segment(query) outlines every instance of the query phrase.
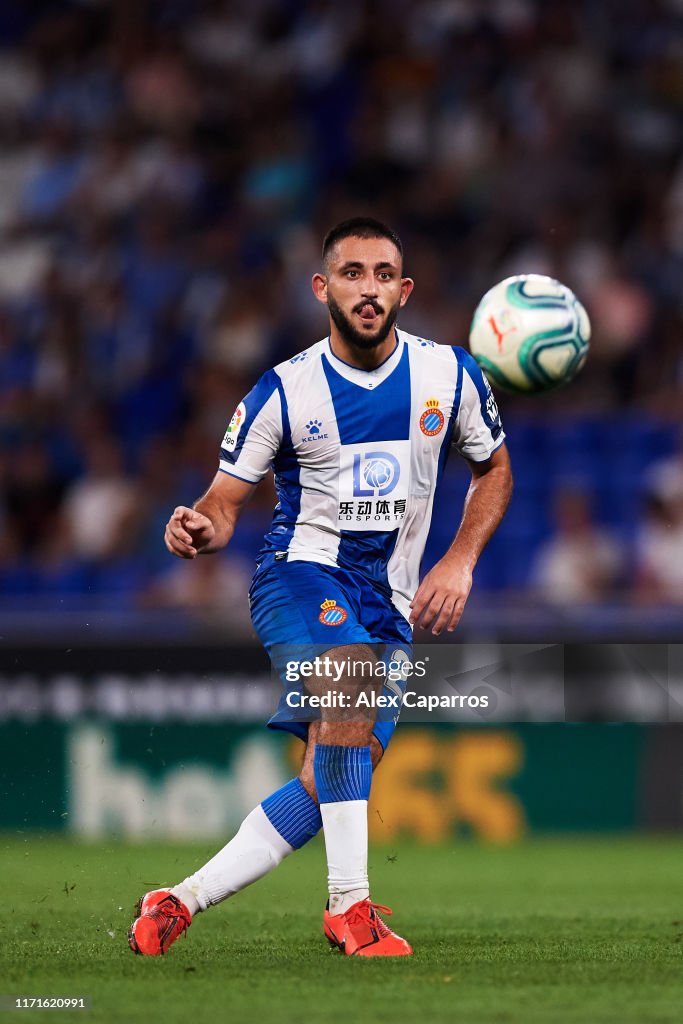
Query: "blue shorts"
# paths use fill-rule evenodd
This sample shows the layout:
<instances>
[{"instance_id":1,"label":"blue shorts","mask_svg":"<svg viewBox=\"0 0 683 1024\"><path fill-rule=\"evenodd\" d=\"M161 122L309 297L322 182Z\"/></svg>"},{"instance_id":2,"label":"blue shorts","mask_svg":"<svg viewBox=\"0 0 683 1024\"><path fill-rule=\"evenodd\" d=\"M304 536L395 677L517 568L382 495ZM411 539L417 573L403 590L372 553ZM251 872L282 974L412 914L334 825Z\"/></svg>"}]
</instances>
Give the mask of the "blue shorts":
<instances>
[{"instance_id":1,"label":"blue shorts","mask_svg":"<svg viewBox=\"0 0 683 1024\"><path fill-rule=\"evenodd\" d=\"M353 644L372 645L379 658L387 664L412 659L412 628L388 598L372 587L361 574L312 562L279 560L269 555L258 568L249 591L251 614L254 627L285 687L277 711L267 724L270 728L288 731L306 740L309 722L321 716L313 709L293 710L286 700L294 685L300 689L301 683L287 682L287 663L321 656L330 649ZM398 699L398 707L378 713L373 733L385 750L399 718L400 703ZM385 682L383 693L396 699L396 692L405 690L405 680L394 675Z\"/></svg>"}]
</instances>

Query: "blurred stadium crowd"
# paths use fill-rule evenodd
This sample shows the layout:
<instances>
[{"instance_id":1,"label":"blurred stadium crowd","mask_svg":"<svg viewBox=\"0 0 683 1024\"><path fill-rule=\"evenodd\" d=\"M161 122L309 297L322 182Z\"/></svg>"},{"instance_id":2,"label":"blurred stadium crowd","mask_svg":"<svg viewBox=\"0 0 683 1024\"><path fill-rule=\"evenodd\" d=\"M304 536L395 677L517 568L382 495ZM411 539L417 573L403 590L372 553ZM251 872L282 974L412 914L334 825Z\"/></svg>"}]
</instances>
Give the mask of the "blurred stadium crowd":
<instances>
[{"instance_id":1,"label":"blurred stadium crowd","mask_svg":"<svg viewBox=\"0 0 683 1024\"><path fill-rule=\"evenodd\" d=\"M271 484L260 486L229 554L192 565L171 563L162 542L163 526L173 505L195 500L216 471L218 445L234 407L262 370L322 337L326 324L308 289L323 232L339 218L368 211L401 232L416 290L400 326L444 343L465 344L472 312L483 291L510 272L546 272L573 286L589 310L595 331L589 364L568 390L543 398L501 400L518 483L512 511L481 566L480 589L532 590L560 603L625 597L683 603L683 460L678 429L683 405L683 161L682 156L683 44L681 0L379 0L342 5L331 0L163 0L66 3L29 1L0 9L0 589L4 605L230 609L233 627L246 622L245 586L274 500ZM454 466L446 482L429 550L434 558L453 533L464 469Z\"/></svg>"}]
</instances>

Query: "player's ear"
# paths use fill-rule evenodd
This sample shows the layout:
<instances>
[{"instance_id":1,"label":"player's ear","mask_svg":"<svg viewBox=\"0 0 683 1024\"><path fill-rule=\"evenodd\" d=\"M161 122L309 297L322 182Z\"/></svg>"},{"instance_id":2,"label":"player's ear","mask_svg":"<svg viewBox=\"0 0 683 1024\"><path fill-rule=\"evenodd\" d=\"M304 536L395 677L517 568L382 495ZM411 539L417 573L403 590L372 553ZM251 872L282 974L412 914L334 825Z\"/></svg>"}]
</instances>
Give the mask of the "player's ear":
<instances>
[{"instance_id":1,"label":"player's ear","mask_svg":"<svg viewBox=\"0 0 683 1024\"><path fill-rule=\"evenodd\" d=\"M313 274L311 285L315 296L322 304L327 304L327 286L328 282L326 276L320 273Z\"/></svg>"},{"instance_id":2,"label":"player's ear","mask_svg":"<svg viewBox=\"0 0 683 1024\"><path fill-rule=\"evenodd\" d=\"M401 285L400 306L403 307L406 303L414 287L414 280L408 277L401 279Z\"/></svg>"}]
</instances>

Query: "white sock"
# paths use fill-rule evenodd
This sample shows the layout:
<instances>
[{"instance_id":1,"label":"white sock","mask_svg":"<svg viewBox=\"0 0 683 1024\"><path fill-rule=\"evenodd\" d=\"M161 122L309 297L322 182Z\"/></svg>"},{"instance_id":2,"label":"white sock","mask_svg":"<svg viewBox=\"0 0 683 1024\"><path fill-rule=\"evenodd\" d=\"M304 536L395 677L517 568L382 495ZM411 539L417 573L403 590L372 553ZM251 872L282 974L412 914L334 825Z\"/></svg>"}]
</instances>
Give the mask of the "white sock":
<instances>
[{"instance_id":1,"label":"white sock","mask_svg":"<svg viewBox=\"0 0 683 1024\"><path fill-rule=\"evenodd\" d=\"M333 914L345 913L354 903L369 897L368 868L368 802L364 800L351 800L320 804L323 825L328 866L329 911Z\"/></svg>"},{"instance_id":2,"label":"white sock","mask_svg":"<svg viewBox=\"0 0 683 1024\"><path fill-rule=\"evenodd\" d=\"M189 911L192 918L203 909L194 894L185 884L181 883L171 888L170 892L178 898L186 907Z\"/></svg>"},{"instance_id":3,"label":"white sock","mask_svg":"<svg viewBox=\"0 0 683 1024\"><path fill-rule=\"evenodd\" d=\"M198 910L203 911L235 894L268 873L282 862L294 849L273 826L259 804L246 818L234 838L200 869L171 890L176 895L186 904L193 915L198 912L192 908L195 903ZM187 898L192 895L192 904Z\"/></svg>"}]
</instances>

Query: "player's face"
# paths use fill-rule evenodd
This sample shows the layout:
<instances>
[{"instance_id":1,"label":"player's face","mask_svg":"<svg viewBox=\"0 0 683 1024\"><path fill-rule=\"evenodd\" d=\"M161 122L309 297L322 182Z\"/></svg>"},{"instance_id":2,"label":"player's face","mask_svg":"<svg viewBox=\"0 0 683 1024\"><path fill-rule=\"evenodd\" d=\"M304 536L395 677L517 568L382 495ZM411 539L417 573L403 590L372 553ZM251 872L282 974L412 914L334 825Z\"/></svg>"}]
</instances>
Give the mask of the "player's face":
<instances>
[{"instance_id":1,"label":"player's face","mask_svg":"<svg viewBox=\"0 0 683 1024\"><path fill-rule=\"evenodd\" d=\"M332 320L342 338L348 343L364 349L375 349L386 339L395 324L399 309L405 304L413 286L411 279L401 277L402 265L400 254L391 240L383 238L365 239L350 237L339 241L330 254L327 263L327 275L315 275L313 282L314 291L321 302L326 302Z\"/></svg>"}]
</instances>

